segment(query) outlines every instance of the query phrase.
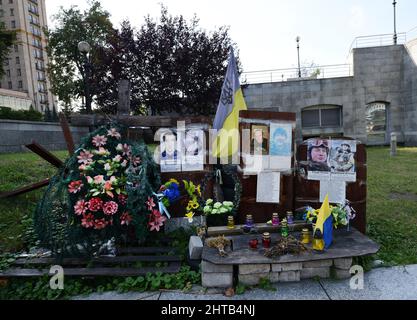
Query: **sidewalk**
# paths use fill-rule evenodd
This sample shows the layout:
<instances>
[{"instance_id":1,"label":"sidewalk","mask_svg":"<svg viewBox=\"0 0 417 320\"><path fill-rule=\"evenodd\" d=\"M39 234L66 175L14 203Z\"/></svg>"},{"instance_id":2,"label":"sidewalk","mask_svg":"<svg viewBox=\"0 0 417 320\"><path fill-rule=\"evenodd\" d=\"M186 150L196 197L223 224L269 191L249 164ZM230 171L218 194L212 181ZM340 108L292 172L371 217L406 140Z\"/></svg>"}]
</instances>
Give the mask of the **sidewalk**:
<instances>
[{"instance_id":1,"label":"sidewalk","mask_svg":"<svg viewBox=\"0 0 417 320\"><path fill-rule=\"evenodd\" d=\"M417 299L417 265L410 265L394 267L374 269L364 275L364 290L354 290L350 289L349 280L337 280L325 279L317 281L307 280L291 283L283 283L275 284L276 291L268 291L259 289L247 290L243 295L236 295L231 298L226 298L220 290L205 289L196 285L190 292L186 293L179 291L148 292L140 293L127 293L121 294L114 292L108 292L101 294L95 294L85 297L76 297L72 300L299 300L303 299L312 300L361 300L365 299L376 300L413 300Z\"/></svg>"}]
</instances>

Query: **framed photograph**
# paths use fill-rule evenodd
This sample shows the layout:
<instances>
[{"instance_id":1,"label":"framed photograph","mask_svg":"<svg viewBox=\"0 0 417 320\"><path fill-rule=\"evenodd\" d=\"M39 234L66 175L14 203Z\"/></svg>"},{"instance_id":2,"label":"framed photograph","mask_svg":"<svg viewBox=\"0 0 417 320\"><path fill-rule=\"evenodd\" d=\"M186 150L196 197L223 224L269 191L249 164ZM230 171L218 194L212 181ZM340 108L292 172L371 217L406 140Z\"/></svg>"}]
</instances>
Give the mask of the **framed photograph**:
<instances>
[{"instance_id":1,"label":"framed photograph","mask_svg":"<svg viewBox=\"0 0 417 320\"><path fill-rule=\"evenodd\" d=\"M253 155L268 155L269 141L269 130L268 126L264 125L252 125L251 128L251 135L250 154Z\"/></svg>"},{"instance_id":2,"label":"framed photograph","mask_svg":"<svg viewBox=\"0 0 417 320\"><path fill-rule=\"evenodd\" d=\"M330 169L332 175L332 179L335 180L356 181L355 155L356 151L356 140L332 140L331 143L330 153L329 157Z\"/></svg>"},{"instance_id":3,"label":"framed photograph","mask_svg":"<svg viewBox=\"0 0 417 320\"><path fill-rule=\"evenodd\" d=\"M270 123L270 147L269 151L270 157L270 169L286 170L291 168L292 146L292 124L288 123Z\"/></svg>"},{"instance_id":4,"label":"framed photograph","mask_svg":"<svg viewBox=\"0 0 417 320\"><path fill-rule=\"evenodd\" d=\"M181 167L182 143L181 145L182 138L178 132L173 129L169 129L161 134L160 143L160 160L161 172L176 172L181 171Z\"/></svg>"},{"instance_id":5,"label":"framed photograph","mask_svg":"<svg viewBox=\"0 0 417 320\"><path fill-rule=\"evenodd\" d=\"M182 171L200 171L204 170L205 148L204 131L200 129L191 129L185 131L183 143L184 149L184 154L182 160Z\"/></svg>"}]
</instances>

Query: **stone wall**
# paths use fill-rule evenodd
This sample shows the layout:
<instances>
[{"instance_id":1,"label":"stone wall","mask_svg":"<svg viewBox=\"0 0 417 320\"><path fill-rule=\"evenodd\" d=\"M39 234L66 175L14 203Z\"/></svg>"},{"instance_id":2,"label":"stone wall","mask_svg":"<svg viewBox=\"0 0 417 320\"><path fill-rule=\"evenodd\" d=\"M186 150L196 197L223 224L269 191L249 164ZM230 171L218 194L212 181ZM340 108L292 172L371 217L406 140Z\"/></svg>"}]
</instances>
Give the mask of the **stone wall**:
<instances>
[{"instance_id":1,"label":"stone wall","mask_svg":"<svg viewBox=\"0 0 417 320\"><path fill-rule=\"evenodd\" d=\"M295 112L297 116L297 124L296 138L299 142L305 136L324 134L341 134L355 138L367 144L365 111L367 104L374 102L388 102L386 143L389 143L390 132L397 132L398 142L404 142L409 145L417 145L417 39L404 45L396 45L354 49L352 53L353 59L353 76L348 77L316 79L305 79L292 81L246 85L243 90L248 109L255 108L291 112ZM343 113L342 119L343 125L339 127L320 129L302 129L301 124L301 112L304 108L317 105L337 105L342 107Z\"/></svg>"},{"instance_id":2,"label":"stone wall","mask_svg":"<svg viewBox=\"0 0 417 320\"><path fill-rule=\"evenodd\" d=\"M59 123L41 122L34 122L14 120L4 120L0 119L0 153L24 152L29 151L24 145L29 144L34 140L48 150L66 150L66 143ZM89 132L88 127L70 127L75 144L78 144L83 136Z\"/></svg>"}]
</instances>

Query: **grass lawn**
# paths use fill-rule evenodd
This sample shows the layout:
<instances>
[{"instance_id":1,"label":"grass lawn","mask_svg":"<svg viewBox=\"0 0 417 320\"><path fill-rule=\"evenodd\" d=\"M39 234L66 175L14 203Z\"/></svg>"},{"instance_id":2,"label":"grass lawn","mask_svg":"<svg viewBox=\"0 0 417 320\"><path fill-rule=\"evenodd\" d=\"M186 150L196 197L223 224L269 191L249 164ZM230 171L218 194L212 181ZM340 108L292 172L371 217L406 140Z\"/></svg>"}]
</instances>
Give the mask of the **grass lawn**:
<instances>
[{"instance_id":1,"label":"grass lawn","mask_svg":"<svg viewBox=\"0 0 417 320\"><path fill-rule=\"evenodd\" d=\"M397 157L391 158L387 147L368 148L368 198L367 203L368 235L382 245L377 257L388 264L406 264L417 263L417 198L417 181L417 148L399 148ZM32 213L37 202L43 190L40 190L8 200L0 200L0 252L21 250L23 244L26 225L24 217ZM37 156L30 153L21 153L19 154L0 155L0 191L10 190L52 176L57 170ZM390 199L390 195L394 193L400 198L402 194L411 199ZM53 153L63 160L68 153L62 151Z\"/></svg>"}]
</instances>

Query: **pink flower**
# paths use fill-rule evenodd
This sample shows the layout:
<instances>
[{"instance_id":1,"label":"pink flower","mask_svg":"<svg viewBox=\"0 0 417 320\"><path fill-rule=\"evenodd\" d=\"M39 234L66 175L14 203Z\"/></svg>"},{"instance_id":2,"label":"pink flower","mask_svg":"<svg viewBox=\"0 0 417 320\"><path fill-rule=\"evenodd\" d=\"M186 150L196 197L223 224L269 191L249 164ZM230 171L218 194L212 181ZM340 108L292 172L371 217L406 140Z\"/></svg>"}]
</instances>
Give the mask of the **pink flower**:
<instances>
[{"instance_id":1,"label":"pink flower","mask_svg":"<svg viewBox=\"0 0 417 320\"><path fill-rule=\"evenodd\" d=\"M152 197L148 197L148 201L146 203L147 207L148 205L148 210L150 210L150 212L153 208L154 207L155 207L154 199Z\"/></svg>"},{"instance_id":2,"label":"pink flower","mask_svg":"<svg viewBox=\"0 0 417 320\"><path fill-rule=\"evenodd\" d=\"M97 135L93 137L92 142L95 147L99 147L104 146L106 145L107 139L105 136Z\"/></svg>"},{"instance_id":3,"label":"pink flower","mask_svg":"<svg viewBox=\"0 0 417 320\"><path fill-rule=\"evenodd\" d=\"M113 201L108 201L110 202L106 202L103 206L103 211L105 215L113 215L117 212L118 208L118 204L117 203Z\"/></svg>"},{"instance_id":4,"label":"pink flower","mask_svg":"<svg viewBox=\"0 0 417 320\"><path fill-rule=\"evenodd\" d=\"M87 165L92 162L93 154L91 152L87 151L81 151L79 155L78 157L77 155L78 161L78 163Z\"/></svg>"},{"instance_id":5,"label":"pink flower","mask_svg":"<svg viewBox=\"0 0 417 320\"><path fill-rule=\"evenodd\" d=\"M128 160L124 160L121 164L122 167L126 167L128 162L126 161Z\"/></svg>"},{"instance_id":6,"label":"pink flower","mask_svg":"<svg viewBox=\"0 0 417 320\"><path fill-rule=\"evenodd\" d=\"M126 205L127 201L127 196L122 194L121 193L118 197L119 203L124 206Z\"/></svg>"},{"instance_id":7,"label":"pink flower","mask_svg":"<svg viewBox=\"0 0 417 320\"><path fill-rule=\"evenodd\" d=\"M157 210L154 209L151 215L151 220L148 224L150 227L150 231L154 231L155 230L159 232L161 227L165 224L164 223L167 219L166 217L161 215L161 213Z\"/></svg>"},{"instance_id":8,"label":"pink flower","mask_svg":"<svg viewBox=\"0 0 417 320\"><path fill-rule=\"evenodd\" d=\"M99 230L104 229L107 225L107 223L104 218L100 219L96 219L94 222L94 229Z\"/></svg>"},{"instance_id":9,"label":"pink flower","mask_svg":"<svg viewBox=\"0 0 417 320\"><path fill-rule=\"evenodd\" d=\"M122 160L122 156L121 155L117 155L111 160L114 162L120 162Z\"/></svg>"},{"instance_id":10,"label":"pink flower","mask_svg":"<svg viewBox=\"0 0 417 320\"><path fill-rule=\"evenodd\" d=\"M80 200L75 204L74 209L76 215L84 215L87 211L87 204L85 200Z\"/></svg>"},{"instance_id":11,"label":"pink flower","mask_svg":"<svg viewBox=\"0 0 417 320\"><path fill-rule=\"evenodd\" d=\"M101 199L96 197L89 200L88 205L88 209L93 212L96 212L100 210L103 206L103 201Z\"/></svg>"},{"instance_id":12,"label":"pink flower","mask_svg":"<svg viewBox=\"0 0 417 320\"><path fill-rule=\"evenodd\" d=\"M120 134L115 128L110 128L112 129L108 130L107 135L111 137L115 137L117 139L121 139L121 135Z\"/></svg>"},{"instance_id":13,"label":"pink flower","mask_svg":"<svg viewBox=\"0 0 417 320\"><path fill-rule=\"evenodd\" d=\"M113 190L112 183L111 181L106 181L104 185L104 190L106 194L112 198L114 197L114 196L113 192L110 191Z\"/></svg>"},{"instance_id":14,"label":"pink flower","mask_svg":"<svg viewBox=\"0 0 417 320\"><path fill-rule=\"evenodd\" d=\"M76 180L78 181L73 181L69 184L68 189L70 193L76 193L80 191L83 186L83 184L81 180Z\"/></svg>"},{"instance_id":15,"label":"pink flower","mask_svg":"<svg viewBox=\"0 0 417 320\"><path fill-rule=\"evenodd\" d=\"M92 214L84 215L83 213L82 226L85 228L92 228L94 225L94 216Z\"/></svg>"},{"instance_id":16,"label":"pink flower","mask_svg":"<svg viewBox=\"0 0 417 320\"><path fill-rule=\"evenodd\" d=\"M94 179L94 183L96 184L100 184L104 183L104 176L102 175L97 175L99 176L95 176Z\"/></svg>"},{"instance_id":17,"label":"pink flower","mask_svg":"<svg viewBox=\"0 0 417 320\"><path fill-rule=\"evenodd\" d=\"M126 212L122 214L120 218L121 222L121 225L129 225L132 220L132 217Z\"/></svg>"},{"instance_id":18,"label":"pink flower","mask_svg":"<svg viewBox=\"0 0 417 320\"><path fill-rule=\"evenodd\" d=\"M141 162L141 158L139 157L132 156L130 160L133 166L138 166Z\"/></svg>"},{"instance_id":19,"label":"pink flower","mask_svg":"<svg viewBox=\"0 0 417 320\"><path fill-rule=\"evenodd\" d=\"M118 144L116 148L117 151L122 151L122 155L124 155L129 156L131 152L131 147L127 144Z\"/></svg>"}]
</instances>

